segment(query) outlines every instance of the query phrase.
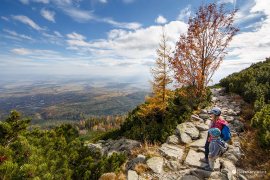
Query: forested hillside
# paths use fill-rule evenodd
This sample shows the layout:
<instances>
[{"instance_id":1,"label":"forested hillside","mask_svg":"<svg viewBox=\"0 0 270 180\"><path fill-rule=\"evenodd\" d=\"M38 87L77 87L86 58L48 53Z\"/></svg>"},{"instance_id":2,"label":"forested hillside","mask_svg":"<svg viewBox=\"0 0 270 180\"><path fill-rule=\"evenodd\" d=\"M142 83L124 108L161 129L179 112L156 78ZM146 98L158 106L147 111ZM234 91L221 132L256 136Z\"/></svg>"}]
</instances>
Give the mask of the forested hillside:
<instances>
[{"instance_id":1,"label":"forested hillside","mask_svg":"<svg viewBox=\"0 0 270 180\"><path fill-rule=\"evenodd\" d=\"M14 110L7 119L0 122L0 179L6 180L13 179L94 179L98 179L104 172L110 172L119 171L120 166L124 163L126 158L125 155L119 154L113 154L109 157L103 156L98 152L90 150L87 146L84 145L84 142L79 140L79 133L74 127L68 124L60 126L50 130L31 129L29 127L30 119L22 119L19 113Z\"/></svg>"},{"instance_id":2,"label":"forested hillside","mask_svg":"<svg viewBox=\"0 0 270 180\"><path fill-rule=\"evenodd\" d=\"M258 137L260 142L262 146L270 147L270 87L270 58L265 59L267 60L252 65L248 68L241 71L228 76L220 81L220 85L225 87L227 92L236 93L242 96L244 100L250 103L253 107L250 111L250 117L254 116L251 121L252 126L258 128Z\"/></svg>"}]
</instances>

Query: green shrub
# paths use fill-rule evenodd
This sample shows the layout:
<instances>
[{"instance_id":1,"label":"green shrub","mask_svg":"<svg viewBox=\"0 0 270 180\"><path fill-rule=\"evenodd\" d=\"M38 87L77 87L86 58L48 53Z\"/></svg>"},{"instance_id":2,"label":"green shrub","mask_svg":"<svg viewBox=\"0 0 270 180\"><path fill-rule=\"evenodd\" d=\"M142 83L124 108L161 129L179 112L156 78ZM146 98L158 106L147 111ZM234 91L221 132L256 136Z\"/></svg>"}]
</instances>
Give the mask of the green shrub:
<instances>
[{"instance_id":1,"label":"green shrub","mask_svg":"<svg viewBox=\"0 0 270 180\"><path fill-rule=\"evenodd\" d=\"M126 159L125 155L119 154L114 154L109 157L104 157L98 152L91 151L78 137L78 130L73 126L69 124L62 125L50 130L41 130L37 128L29 130L28 126L30 121L27 119L22 119L19 113L15 111L13 111L7 120L0 121L0 179L79 179L90 179L97 180L103 173L108 172L119 171L120 166L124 163Z\"/></svg>"},{"instance_id":2,"label":"green shrub","mask_svg":"<svg viewBox=\"0 0 270 180\"><path fill-rule=\"evenodd\" d=\"M260 144L264 147L270 147L270 104L266 105L265 105L260 111L256 113L252 119L252 126L256 127L258 130L258 137Z\"/></svg>"}]
</instances>

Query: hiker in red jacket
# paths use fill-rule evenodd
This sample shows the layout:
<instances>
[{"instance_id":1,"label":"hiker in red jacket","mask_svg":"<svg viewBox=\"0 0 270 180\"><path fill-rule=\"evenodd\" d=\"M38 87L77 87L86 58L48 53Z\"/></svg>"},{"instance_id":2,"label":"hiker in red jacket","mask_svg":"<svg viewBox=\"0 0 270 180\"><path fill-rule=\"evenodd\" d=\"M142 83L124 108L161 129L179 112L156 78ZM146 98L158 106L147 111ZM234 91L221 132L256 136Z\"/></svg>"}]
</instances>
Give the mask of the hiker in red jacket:
<instances>
[{"instance_id":1,"label":"hiker in red jacket","mask_svg":"<svg viewBox=\"0 0 270 180\"><path fill-rule=\"evenodd\" d=\"M221 132L224 125L228 125L228 122L221 118L221 109L217 107L214 107L210 112L211 116L211 120L210 129L213 128L218 128ZM205 145L205 158L199 159L203 162L208 163L209 147L210 142L212 139L212 138L208 133L207 139Z\"/></svg>"}]
</instances>

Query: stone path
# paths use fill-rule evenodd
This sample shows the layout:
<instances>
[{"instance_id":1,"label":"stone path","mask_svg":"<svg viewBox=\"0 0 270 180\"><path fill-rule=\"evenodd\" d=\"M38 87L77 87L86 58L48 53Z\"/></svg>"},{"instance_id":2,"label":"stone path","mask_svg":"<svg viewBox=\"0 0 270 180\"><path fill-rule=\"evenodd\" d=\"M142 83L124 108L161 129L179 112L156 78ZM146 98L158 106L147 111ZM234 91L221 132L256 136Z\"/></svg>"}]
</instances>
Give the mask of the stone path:
<instances>
[{"instance_id":1,"label":"stone path","mask_svg":"<svg viewBox=\"0 0 270 180\"><path fill-rule=\"evenodd\" d=\"M244 125L240 120L239 116L241 109L241 101L237 102L230 96L224 94L223 89L213 89L212 106L207 109L203 109L200 113L192 115L189 121L179 124L176 129L174 134L167 138L167 142L163 144L159 149L161 157L153 157L148 159L146 163L151 170L139 175L132 169L128 170L128 180L147 179L176 180L186 180L215 179L219 180L224 179L234 180L239 179L245 179L245 177L237 173L236 169L238 160L241 158L241 152L240 141L238 135L242 130ZM232 143L229 147L228 151L220 158L216 160L214 172L210 172L203 169L206 164L199 161L200 157L204 157L204 145L206 141L208 127L211 121L208 113L214 105L222 108L222 117L229 122L232 135Z\"/></svg>"}]
</instances>

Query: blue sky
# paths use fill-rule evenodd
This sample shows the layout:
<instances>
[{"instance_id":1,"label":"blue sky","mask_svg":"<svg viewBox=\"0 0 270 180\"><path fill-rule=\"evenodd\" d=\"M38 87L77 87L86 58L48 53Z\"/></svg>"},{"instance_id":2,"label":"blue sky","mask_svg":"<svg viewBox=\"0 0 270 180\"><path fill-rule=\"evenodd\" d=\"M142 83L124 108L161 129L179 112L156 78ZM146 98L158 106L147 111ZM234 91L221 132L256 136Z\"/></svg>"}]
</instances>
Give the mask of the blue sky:
<instances>
[{"instance_id":1,"label":"blue sky","mask_svg":"<svg viewBox=\"0 0 270 180\"><path fill-rule=\"evenodd\" d=\"M155 60L155 51L159 42L162 24L164 23L172 50L180 34L187 31L187 18L195 12L199 5L214 1L184 0L1 0L0 11L0 73L1 79L12 79L23 80L27 77L37 77L55 76L108 77L119 81L129 79L147 82L151 77L149 71ZM235 25L241 29L231 43L227 57L214 77L214 82L228 74L240 70L254 62L262 60L270 54L270 2L266 0L215 0L219 3L226 3L227 7L239 9L236 18Z\"/></svg>"}]
</instances>

